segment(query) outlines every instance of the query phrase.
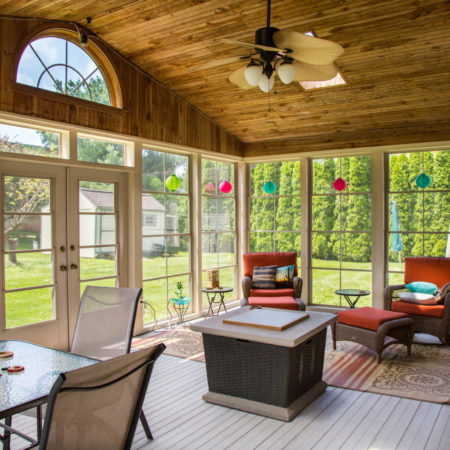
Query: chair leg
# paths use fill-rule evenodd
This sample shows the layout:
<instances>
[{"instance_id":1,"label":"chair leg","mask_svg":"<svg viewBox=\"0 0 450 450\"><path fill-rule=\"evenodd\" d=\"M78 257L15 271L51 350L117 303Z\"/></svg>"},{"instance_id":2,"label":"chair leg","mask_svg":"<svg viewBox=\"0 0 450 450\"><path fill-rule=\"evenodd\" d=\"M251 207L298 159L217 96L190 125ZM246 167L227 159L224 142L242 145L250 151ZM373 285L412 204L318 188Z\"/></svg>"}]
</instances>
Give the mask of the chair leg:
<instances>
[{"instance_id":1,"label":"chair leg","mask_svg":"<svg viewBox=\"0 0 450 450\"><path fill-rule=\"evenodd\" d=\"M336 323L331 324L332 338L333 350L336 350Z\"/></svg>"},{"instance_id":2,"label":"chair leg","mask_svg":"<svg viewBox=\"0 0 450 450\"><path fill-rule=\"evenodd\" d=\"M42 425L42 405L40 405L36 407L36 408L37 434L37 440L39 443L41 439Z\"/></svg>"},{"instance_id":3,"label":"chair leg","mask_svg":"<svg viewBox=\"0 0 450 450\"><path fill-rule=\"evenodd\" d=\"M144 413L141 409L140 415L140 419L146 435L149 440L153 440L153 437L149 426Z\"/></svg>"},{"instance_id":4,"label":"chair leg","mask_svg":"<svg viewBox=\"0 0 450 450\"><path fill-rule=\"evenodd\" d=\"M11 434L9 430L5 429L4 432L3 437L2 435L1 439L3 443L3 450L10 450L10 442ZM11 427L12 423L12 419L11 416L5 418L5 425Z\"/></svg>"}]
</instances>

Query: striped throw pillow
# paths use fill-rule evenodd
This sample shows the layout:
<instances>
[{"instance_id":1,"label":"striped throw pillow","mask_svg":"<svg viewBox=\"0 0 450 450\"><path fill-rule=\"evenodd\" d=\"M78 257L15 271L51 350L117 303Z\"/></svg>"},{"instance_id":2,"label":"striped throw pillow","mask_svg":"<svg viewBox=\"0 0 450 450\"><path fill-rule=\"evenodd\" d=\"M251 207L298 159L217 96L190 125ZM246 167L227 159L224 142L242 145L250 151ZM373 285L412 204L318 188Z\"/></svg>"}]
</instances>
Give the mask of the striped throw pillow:
<instances>
[{"instance_id":1,"label":"striped throw pillow","mask_svg":"<svg viewBox=\"0 0 450 450\"><path fill-rule=\"evenodd\" d=\"M252 285L251 287L255 289L276 289L276 274L277 266L276 265L272 266L257 267L257 266L253 267Z\"/></svg>"}]
</instances>

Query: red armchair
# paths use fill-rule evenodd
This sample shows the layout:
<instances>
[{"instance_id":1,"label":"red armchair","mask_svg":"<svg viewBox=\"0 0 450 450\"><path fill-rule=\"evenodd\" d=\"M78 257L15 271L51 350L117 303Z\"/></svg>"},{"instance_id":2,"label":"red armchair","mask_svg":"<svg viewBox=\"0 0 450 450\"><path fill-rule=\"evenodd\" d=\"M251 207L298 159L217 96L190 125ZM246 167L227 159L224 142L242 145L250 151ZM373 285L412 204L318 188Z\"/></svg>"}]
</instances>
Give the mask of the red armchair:
<instances>
[{"instance_id":1,"label":"red armchair","mask_svg":"<svg viewBox=\"0 0 450 450\"><path fill-rule=\"evenodd\" d=\"M414 321L414 330L418 332L424 332L438 337L446 344L450 344L449 328L450 320L450 290L442 301L436 305L422 305L410 303L401 300L397 300L395 296L395 291L405 288L405 284L416 281L426 281L436 284L440 290L444 287L450 284L450 258L422 257L405 258L405 263L404 284L388 286L384 292L384 309L389 310L407 313Z\"/></svg>"},{"instance_id":2,"label":"red armchair","mask_svg":"<svg viewBox=\"0 0 450 450\"><path fill-rule=\"evenodd\" d=\"M301 295L303 280L298 276L297 263L297 252L262 252L260 253L248 253L243 255L243 268L244 276L242 280L243 296L241 300L241 306L249 305L258 305L266 307L280 308L304 311L306 307L304 303L301 299ZM263 266L276 265L280 267L288 266L294 264L293 288L267 289L254 289L251 287L252 283L253 266Z\"/></svg>"}]
</instances>

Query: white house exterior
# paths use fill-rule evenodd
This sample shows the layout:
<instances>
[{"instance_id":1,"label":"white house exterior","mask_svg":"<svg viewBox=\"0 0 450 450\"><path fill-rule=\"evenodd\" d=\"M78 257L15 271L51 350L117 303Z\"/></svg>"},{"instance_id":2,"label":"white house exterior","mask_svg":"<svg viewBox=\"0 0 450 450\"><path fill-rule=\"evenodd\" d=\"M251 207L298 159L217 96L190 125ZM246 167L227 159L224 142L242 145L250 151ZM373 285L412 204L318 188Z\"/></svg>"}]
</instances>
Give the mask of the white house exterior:
<instances>
[{"instance_id":1,"label":"white house exterior","mask_svg":"<svg viewBox=\"0 0 450 450\"><path fill-rule=\"evenodd\" d=\"M80 188L79 205L80 217L80 257L95 258L108 253L108 247L96 247L102 245L115 245L116 239L115 214L106 214L114 212L114 192L91 189ZM142 229L143 235L164 235L164 208L151 194L143 195L142 207L143 211L143 218ZM161 252L164 245L164 236L156 236L143 239L143 253L148 254ZM51 216L41 216L41 248L51 248ZM48 206L42 209L48 211ZM172 220L176 224L178 220Z\"/></svg>"}]
</instances>

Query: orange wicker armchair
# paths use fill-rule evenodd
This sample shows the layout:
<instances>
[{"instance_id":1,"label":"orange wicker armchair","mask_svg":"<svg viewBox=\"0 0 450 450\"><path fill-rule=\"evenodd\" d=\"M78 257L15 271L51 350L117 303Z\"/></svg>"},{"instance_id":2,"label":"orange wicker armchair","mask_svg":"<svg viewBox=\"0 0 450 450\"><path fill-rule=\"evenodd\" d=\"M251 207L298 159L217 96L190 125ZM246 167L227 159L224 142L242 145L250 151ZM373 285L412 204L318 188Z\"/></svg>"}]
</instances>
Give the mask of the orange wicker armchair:
<instances>
[{"instance_id":1,"label":"orange wicker armchair","mask_svg":"<svg viewBox=\"0 0 450 450\"><path fill-rule=\"evenodd\" d=\"M384 295L384 309L389 310L407 313L414 321L414 330L417 332L423 332L436 336L446 344L450 344L449 326L450 324L450 291L446 294L444 299L437 305L422 305L410 303L400 300L395 295L395 291L404 289L406 284L416 281L426 281L436 284L440 290L450 284L450 258L422 257L405 258L405 263L404 284L398 285L392 285L385 288Z\"/></svg>"},{"instance_id":2,"label":"orange wicker armchair","mask_svg":"<svg viewBox=\"0 0 450 450\"><path fill-rule=\"evenodd\" d=\"M304 311L306 307L304 303L300 298L302 289L303 281L298 275L297 264L297 252L261 252L259 253L248 253L243 255L243 262L244 276L242 280L243 296L241 300L241 306L250 305L297 310ZM275 265L279 267L294 265L294 273L292 287L288 288L268 289L256 289L252 288L252 282L253 268L256 266L268 266Z\"/></svg>"}]
</instances>

